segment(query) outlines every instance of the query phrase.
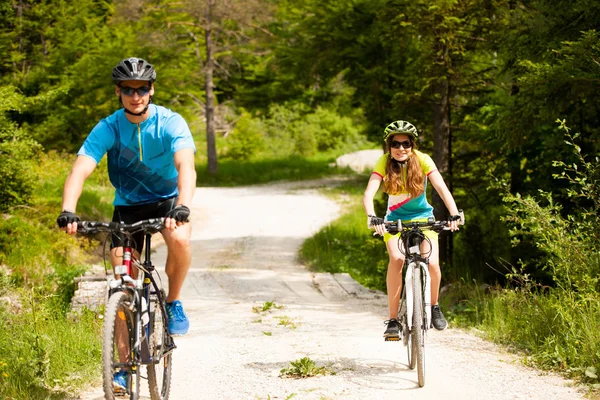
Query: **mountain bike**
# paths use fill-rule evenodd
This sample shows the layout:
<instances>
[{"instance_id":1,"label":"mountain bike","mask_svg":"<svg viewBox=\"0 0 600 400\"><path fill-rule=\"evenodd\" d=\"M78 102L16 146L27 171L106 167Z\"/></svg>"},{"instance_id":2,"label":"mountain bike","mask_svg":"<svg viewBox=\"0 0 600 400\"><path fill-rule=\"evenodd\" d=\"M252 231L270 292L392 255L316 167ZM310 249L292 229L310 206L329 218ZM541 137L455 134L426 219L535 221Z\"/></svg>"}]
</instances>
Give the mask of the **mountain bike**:
<instances>
[{"instance_id":1,"label":"mountain bike","mask_svg":"<svg viewBox=\"0 0 600 400\"><path fill-rule=\"evenodd\" d=\"M429 258L430 254L422 255L420 249L423 242L429 240L424 234L423 230L432 230L438 232L450 229L448 221L436 221L430 217L427 222L417 222L413 221L402 224L398 221L394 222L384 222L386 230L391 234L401 233L399 244L399 249L405 256L405 268L403 268L403 285L398 316L403 344L407 347L408 365L411 370L417 368L418 382L419 386L423 387L425 383L425 340L427 331L431 325L431 300L429 265ZM461 218L459 224L464 226L464 213L460 209L459 214ZM398 341L400 338L385 338L389 341Z\"/></svg>"},{"instance_id":2,"label":"mountain bike","mask_svg":"<svg viewBox=\"0 0 600 400\"><path fill-rule=\"evenodd\" d=\"M112 400L129 396L129 400L138 400L140 395L141 365L146 367L151 400L165 400L169 399L172 368L172 352L176 348L173 338L168 332L167 315L165 305L166 295L159 275L151 261L151 235L164 229L164 218L145 220L130 224L83 221L78 223L78 232L86 234L105 232L123 237L123 265L114 266L114 277L108 281L108 300L105 308L102 351L103 385L106 400ZM142 263L133 256L135 245L132 234L143 231L145 241L144 262ZM117 374L122 374L126 383L124 388L114 386L114 379Z\"/></svg>"}]
</instances>

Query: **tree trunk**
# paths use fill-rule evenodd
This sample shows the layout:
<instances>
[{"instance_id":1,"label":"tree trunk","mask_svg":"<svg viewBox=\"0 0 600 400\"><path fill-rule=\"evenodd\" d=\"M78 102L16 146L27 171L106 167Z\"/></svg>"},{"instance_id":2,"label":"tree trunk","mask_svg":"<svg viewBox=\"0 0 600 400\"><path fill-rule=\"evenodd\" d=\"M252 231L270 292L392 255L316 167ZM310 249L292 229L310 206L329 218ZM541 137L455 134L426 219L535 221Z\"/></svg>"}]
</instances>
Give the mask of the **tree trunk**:
<instances>
[{"instance_id":1,"label":"tree trunk","mask_svg":"<svg viewBox=\"0 0 600 400\"><path fill-rule=\"evenodd\" d=\"M452 192L451 150L450 121L449 96L449 83L447 78L441 78L433 85L434 97L434 106L433 115L434 119L433 128L433 137L434 141L433 156L434 161L440 173L443 177ZM439 245L440 265L451 265L452 255L452 239L451 235L445 235L441 234L439 238ZM437 220L445 220L448 215L448 211L437 191L433 190L432 197L435 216Z\"/></svg>"},{"instance_id":2,"label":"tree trunk","mask_svg":"<svg viewBox=\"0 0 600 400\"><path fill-rule=\"evenodd\" d=\"M206 129L207 151L207 160L208 174L215 175L218 170L214 117L214 106L213 75L214 66L213 57L212 30L212 11L215 0L208 0L208 5L206 13L206 27L205 31L206 47L206 84L205 88L206 94Z\"/></svg>"}]
</instances>

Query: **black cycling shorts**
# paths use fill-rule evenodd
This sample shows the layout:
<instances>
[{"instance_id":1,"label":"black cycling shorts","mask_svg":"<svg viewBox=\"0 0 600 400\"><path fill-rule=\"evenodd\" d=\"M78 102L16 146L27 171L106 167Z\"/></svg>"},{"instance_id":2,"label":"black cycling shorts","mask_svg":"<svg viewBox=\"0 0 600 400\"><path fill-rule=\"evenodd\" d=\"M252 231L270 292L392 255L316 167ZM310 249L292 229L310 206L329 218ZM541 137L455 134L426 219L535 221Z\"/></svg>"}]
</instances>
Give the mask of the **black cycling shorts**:
<instances>
[{"instance_id":1,"label":"black cycling shorts","mask_svg":"<svg viewBox=\"0 0 600 400\"><path fill-rule=\"evenodd\" d=\"M115 206L112 221L121 223L130 224L147 219L165 217L167 213L175 207L177 196L157 202L147 204L128 206ZM134 247L141 255L144 245L144 232L138 232L133 235ZM123 236L120 234L113 234L112 237L111 249L117 247L123 247Z\"/></svg>"}]
</instances>

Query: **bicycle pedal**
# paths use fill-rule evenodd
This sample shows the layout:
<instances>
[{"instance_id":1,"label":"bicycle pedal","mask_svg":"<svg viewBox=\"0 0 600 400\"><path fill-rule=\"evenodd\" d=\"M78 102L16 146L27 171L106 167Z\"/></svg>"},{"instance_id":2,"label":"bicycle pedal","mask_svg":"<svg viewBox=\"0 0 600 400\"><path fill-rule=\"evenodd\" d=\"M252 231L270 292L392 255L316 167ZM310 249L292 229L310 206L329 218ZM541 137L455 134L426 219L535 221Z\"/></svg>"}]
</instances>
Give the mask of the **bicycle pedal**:
<instances>
[{"instance_id":1,"label":"bicycle pedal","mask_svg":"<svg viewBox=\"0 0 600 400\"><path fill-rule=\"evenodd\" d=\"M387 337L386 336L385 341L398 341L401 339L398 337Z\"/></svg>"}]
</instances>

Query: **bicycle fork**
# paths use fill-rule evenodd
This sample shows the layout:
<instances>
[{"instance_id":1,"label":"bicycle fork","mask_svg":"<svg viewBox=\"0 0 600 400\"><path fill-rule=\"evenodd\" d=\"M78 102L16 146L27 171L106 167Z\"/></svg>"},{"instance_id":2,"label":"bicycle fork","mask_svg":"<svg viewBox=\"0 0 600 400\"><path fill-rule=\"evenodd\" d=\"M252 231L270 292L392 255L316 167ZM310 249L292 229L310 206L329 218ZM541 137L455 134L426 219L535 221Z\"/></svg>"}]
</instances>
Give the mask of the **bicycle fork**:
<instances>
[{"instance_id":1,"label":"bicycle fork","mask_svg":"<svg viewBox=\"0 0 600 400\"><path fill-rule=\"evenodd\" d=\"M423 290L424 307L426 314L425 329L429 328L431 324L431 299L430 276L427 264L421 261L416 262L412 261L408 266L405 279L406 303L407 310L406 310L408 330L412 330L413 304L413 271L420 272L421 274L422 288L417 288L417 290Z\"/></svg>"}]
</instances>

